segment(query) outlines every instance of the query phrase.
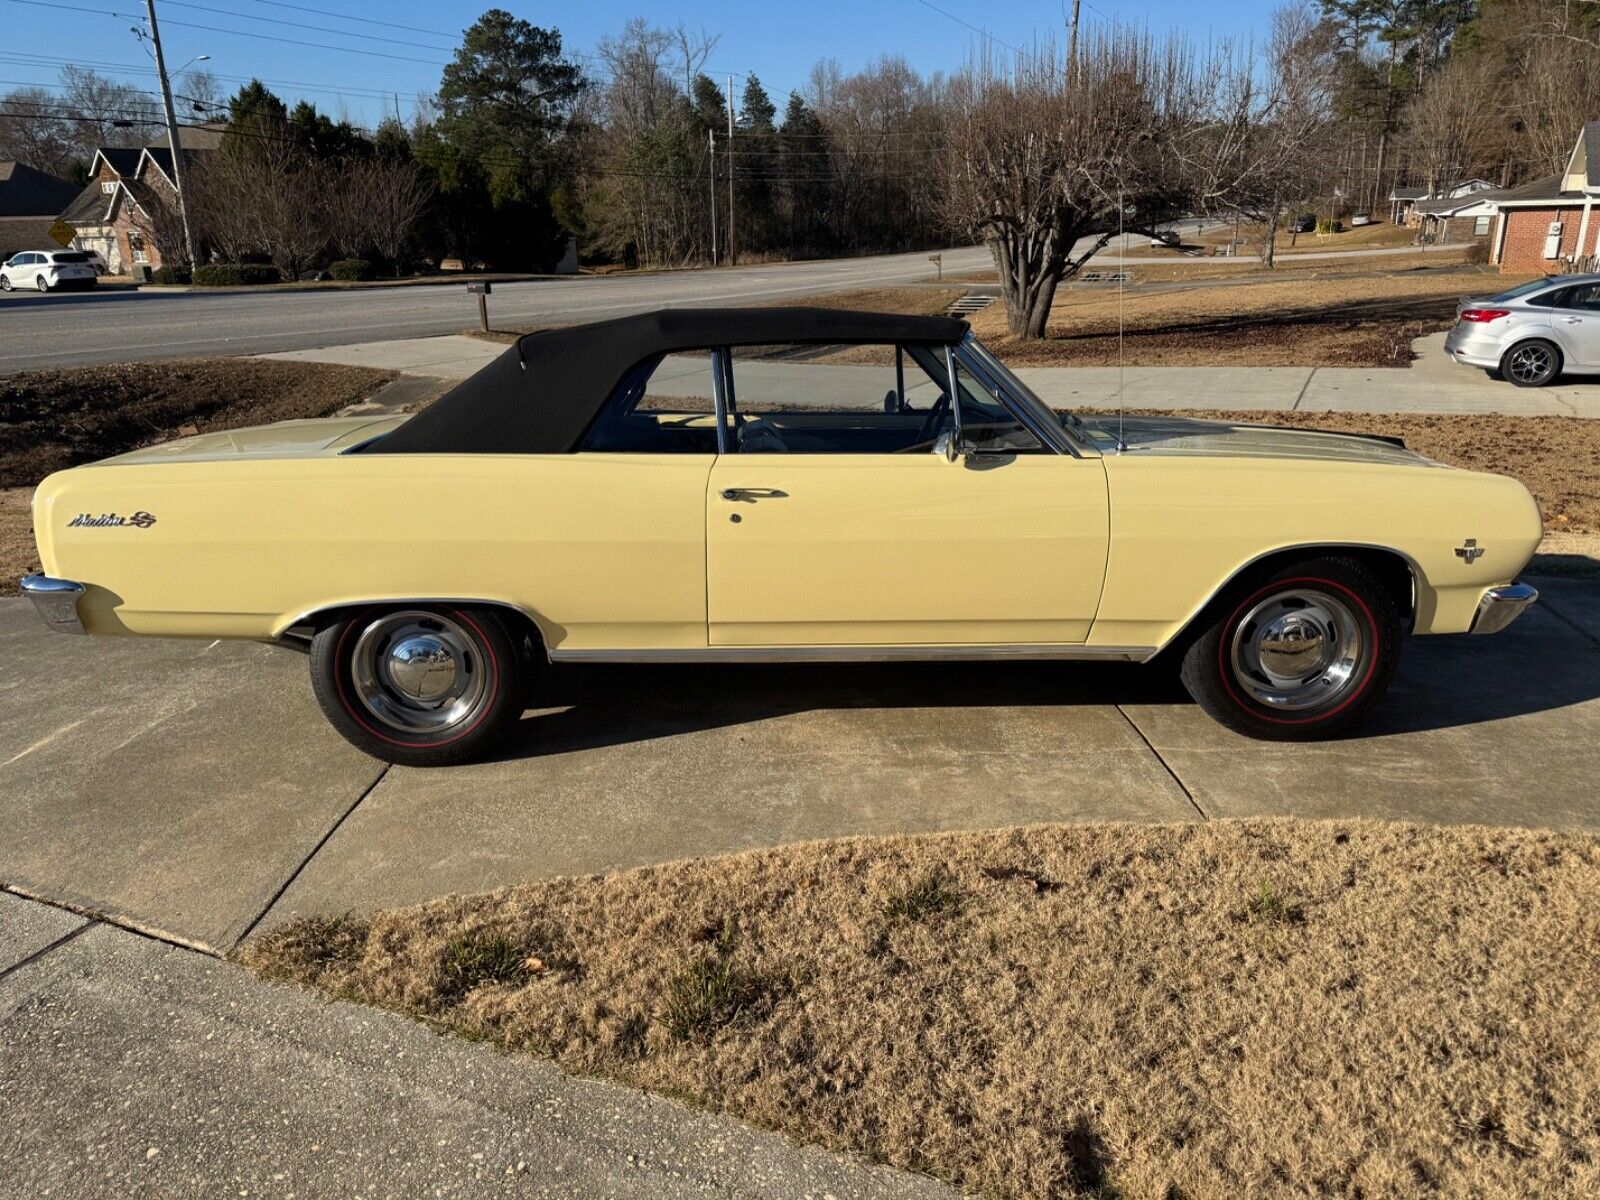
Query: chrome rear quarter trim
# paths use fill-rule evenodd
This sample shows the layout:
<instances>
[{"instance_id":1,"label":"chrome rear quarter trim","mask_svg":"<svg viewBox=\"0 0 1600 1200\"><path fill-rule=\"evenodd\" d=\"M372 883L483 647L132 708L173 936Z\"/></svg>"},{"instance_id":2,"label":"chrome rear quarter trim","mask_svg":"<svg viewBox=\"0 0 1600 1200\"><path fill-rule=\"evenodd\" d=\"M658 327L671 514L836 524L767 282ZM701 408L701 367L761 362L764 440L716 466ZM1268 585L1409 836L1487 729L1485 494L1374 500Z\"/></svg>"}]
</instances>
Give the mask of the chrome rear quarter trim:
<instances>
[{"instance_id":1,"label":"chrome rear quarter trim","mask_svg":"<svg viewBox=\"0 0 1600 1200\"><path fill-rule=\"evenodd\" d=\"M550 661L600 663L799 663L980 660L1088 660L1146 662L1158 652L1156 647L1098 646L1051 644L1010 644L924 645L855 645L784 647L730 646L678 649L553 649L549 655Z\"/></svg>"}]
</instances>

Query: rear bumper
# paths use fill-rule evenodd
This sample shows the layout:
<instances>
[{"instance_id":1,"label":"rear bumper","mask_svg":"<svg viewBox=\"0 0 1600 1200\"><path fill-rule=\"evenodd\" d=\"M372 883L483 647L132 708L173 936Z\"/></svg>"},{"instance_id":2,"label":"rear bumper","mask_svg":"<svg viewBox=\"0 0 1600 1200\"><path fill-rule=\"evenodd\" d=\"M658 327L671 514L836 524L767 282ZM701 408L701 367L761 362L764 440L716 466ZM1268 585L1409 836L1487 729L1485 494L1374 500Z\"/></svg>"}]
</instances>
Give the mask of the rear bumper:
<instances>
[{"instance_id":1,"label":"rear bumper","mask_svg":"<svg viewBox=\"0 0 1600 1200\"><path fill-rule=\"evenodd\" d=\"M1502 631L1538 599L1538 592L1533 588L1521 582L1487 589L1481 598L1470 630L1474 634L1490 634Z\"/></svg>"},{"instance_id":2,"label":"rear bumper","mask_svg":"<svg viewBox=\"0 0 1600 1200\"><path fill-rule=\"evenodd\" d=\"M1488 369L1497 367L1503 350L1498 339L1479 335L1476 329L1465 329L1458 325L1447 337L1444 348L1447 355L1455 363Z\"/></svg>"},{"instance_id":3,"label":"rear bumper","mask_svg":"<svg viewBox=\"0 0 1600 1200\"><path fill-rule=\"evenodd\" d=\"M22 594L31 600L37 612L51 629L61 633L81 634L85 632L77 611L78 603L85 591L84 584L36 574L24 577L20 584Z\"/></svg>"}]
</instances>

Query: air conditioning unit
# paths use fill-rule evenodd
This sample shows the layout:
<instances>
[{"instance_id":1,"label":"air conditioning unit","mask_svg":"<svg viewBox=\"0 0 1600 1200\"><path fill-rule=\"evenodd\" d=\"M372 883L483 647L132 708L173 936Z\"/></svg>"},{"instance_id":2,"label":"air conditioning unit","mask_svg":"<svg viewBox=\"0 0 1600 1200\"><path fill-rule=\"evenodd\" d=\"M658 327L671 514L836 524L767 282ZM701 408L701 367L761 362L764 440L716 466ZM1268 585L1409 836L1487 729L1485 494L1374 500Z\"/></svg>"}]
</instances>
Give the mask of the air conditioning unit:
<instances>
[{"instance_id":1,"label":"air conditioning unit","mask_svg":"<svg viewBox=\"0 0 1600 1200\"><path fill-rule=\"evenodd\" d=\"M1542 256L1546 259L1555 259L1559 257L1563 230L1563 221L1551 221L1548 227Z\"/></svg>"}]
</instances>

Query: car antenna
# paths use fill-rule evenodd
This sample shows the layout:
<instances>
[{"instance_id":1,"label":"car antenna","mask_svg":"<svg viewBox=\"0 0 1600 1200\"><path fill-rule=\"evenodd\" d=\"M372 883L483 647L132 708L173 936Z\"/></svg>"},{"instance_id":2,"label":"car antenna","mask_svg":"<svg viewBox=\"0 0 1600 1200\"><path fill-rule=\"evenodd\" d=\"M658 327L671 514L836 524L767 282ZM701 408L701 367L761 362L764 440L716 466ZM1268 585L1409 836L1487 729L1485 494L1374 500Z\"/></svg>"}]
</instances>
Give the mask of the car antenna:
<instances>
[{"instance_id":1,"label":"car antenna","mask_svg":"<svg viewBox=\"0 0 1600 1200\"><path fill-rule=\"evenodd\" d=\"M1119 254L1118 285L1118 415L1118 453L1125 451L1124 424L1125 401L1124 392L1124 300L1127 248L1124 229L1125 207L1124 193L1119 180L1118 231Z\"/></svg>"}]
</instances>

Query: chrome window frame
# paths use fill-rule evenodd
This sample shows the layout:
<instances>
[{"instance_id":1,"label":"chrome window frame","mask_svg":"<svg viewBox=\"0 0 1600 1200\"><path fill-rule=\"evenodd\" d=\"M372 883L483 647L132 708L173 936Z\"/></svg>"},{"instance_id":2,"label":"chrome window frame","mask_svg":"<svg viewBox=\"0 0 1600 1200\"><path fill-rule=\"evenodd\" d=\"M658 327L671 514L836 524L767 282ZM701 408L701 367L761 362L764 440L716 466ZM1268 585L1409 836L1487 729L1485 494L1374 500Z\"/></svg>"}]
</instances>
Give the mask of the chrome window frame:
<instances>
[{"instance_id":1,"label":"chrome window frame","mask_svg":"<svg viewBox=\"0 0 1600 1200\"><path fill-rule=\"evenodd\" d=\"M1085 442L1076 439L1054 413L969 332L958 345L949 348L952 363L957 361L991 390L1005 409L1046 446L1056 453L1077 458L1098 457L1099 452ZM959 401L953 365L951 375L951 395L959 409Z\"/></svg>"}]
</instances>

